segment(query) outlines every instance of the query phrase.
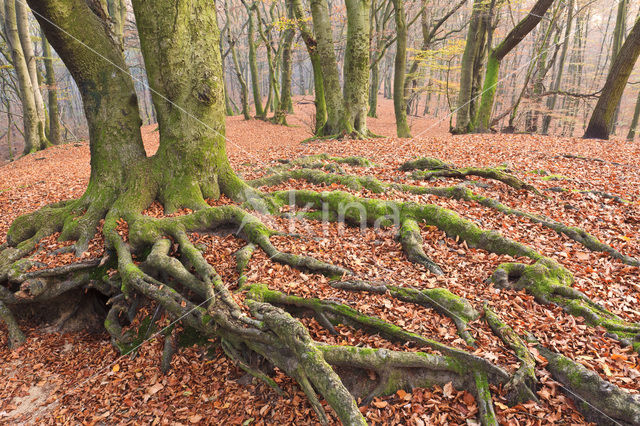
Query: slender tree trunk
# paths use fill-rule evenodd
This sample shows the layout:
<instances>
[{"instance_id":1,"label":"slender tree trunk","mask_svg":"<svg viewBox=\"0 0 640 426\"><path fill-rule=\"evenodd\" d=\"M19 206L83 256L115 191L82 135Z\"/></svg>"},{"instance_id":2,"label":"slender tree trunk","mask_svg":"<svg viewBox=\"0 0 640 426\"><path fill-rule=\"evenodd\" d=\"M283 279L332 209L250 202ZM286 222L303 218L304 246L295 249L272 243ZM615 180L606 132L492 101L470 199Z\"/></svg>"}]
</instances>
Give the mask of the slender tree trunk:
<instances>
[{"instance_id":1,"label":"slender tree trunk","mask_svg":"<svg viewBox=\"0 0 640 426\"><path fill-rule=\"evenodd\" d=\"M551 86L551 91L556 92L559 90L563 75L565 62L567 54L572 27L574 7L574 0L568 0L567 9L567 20L565 28L564 38L556 75L555 75L554 80ZM554 94L547 99L547 109L549 112L544 116L542 127L542 134L548 134L553 112L554 111L557 99L557 95Z\"/></svg>"},{"instance_id":2,"label":"slender tree trunk","mask_svg":"<svg viewBox=\"0 0 640 426\"><path fill-rule=\"evenodd\" d=\"M637 132L638 124L640 117L640 92L639 92L634 111L633 117L631 122L627 136L627 141L633 141Z\"/></svg>"},{"instance_id":3,"label":"slender tree trunk","mask_svg":"<svg viewBox=\"0 0 640 426\"><path fill-rule=\"evenodd\" d=\"M9 160L12 161L14 160L13 148L12 143L12 136L13 118L11 108L11 104L10 100L7 100L6 105L7 111L6 109L7 119L7 145L9 157Z\"/></svg>"},{"instance_id":4,"label":"slender tree trunk","mask_svg":"<svg viewBox=\"0 0 640 426\"><path fill-rule=\"evenodd\" d=\"M286 125L286 115L293 110L291 95L292 79L292 47L295 35L295 31L293 27L288 25L283 36L282 66L281 69L281 97L279 107L275 112L273 121L277 123ZM287 19L290 20L293 18L293 13L289 4L287 6Z\"/></svg>"},{"instance_id":5,"label":"slender tree trunk","mask_svg":"<svg viewBox=\"0 0 640 426\"><path fill-rule=\"evenodd\" d=\"M526 17L517 24L509 33L505 38L489 55L483 88L483 93L478 114L476 129L481 131L488 130L492 113L499 73L500 63L504 57L518 45L538 24L546 12L553 3L554 0L538 0Z\"/></svg>"},{"instance_id":6,"label":"slender tree trunk","mask_svg":"<svg viewBox=\"0 0 640 426\"><path fill-rule=\"evenodd\" d=\"M590 138L609 139L609 131L616 109L637 59L640 54L640 19L637 19L635 24L612 64L604 87L592 114L586 132L585 130L584 138Z\"/></svg>"},{"instance_id":7,"label":"slender tree trunk","mask_svg":"<svg viewBox=\"0 0 640 426\"><path fill-rule=\"evenodd\" d=\"M263 108L260 90L260 75L258 71L255 37L255 21L254 14L257 7L255 2L251 5L245 4L248 15L248 52L249 68L251 76L251 83L256 117L262 119L266 118L266 113Z\"/></svg>"},{"instance_id":8,"label":"slender tree trunk","mask_svg":"<svg viewBox=\"0 0 640 426\"><path fill-rule=\"evenodd\" d=\"M23 0L17 0L15 3L17 25L19 36L31 83L38 117L38 127L39 145L38 149L43 149L47 147L49 143L46 137L46 113L43 99L38 77L36 59L29 29L28 12L28 8L26 4Z\"/></svg>"},{"instance_id":9,"label":"slender tree trunk","mask_svg":"<svg viewBox=\"0 0 640 426\"><path fill-rule=\"evenodd\" d=\"M395 61L394 84L394 107L397 131L397 136L404 138L411 137L410 130L407 121L407 109L405 95L406 54L407 34L407 28L405 14L402 0L393 0L395 10L396 36L396 50Z\"/></svg>"},{"instance_id":10,"label":"slender tree trunk","mask_svg":"<svg viewBox=\"0 0 640 426\"><path fill-rule=\"evenodd\" d=\"M612 60L612 65L625 39L626 33L627 12L628 6L628 0L620 0L618 4L617 16L614 31L614 37L613 39L611 56ZM616 125L620 107L620 101L619 101L615 111L614 116L611 122L611 126L610 133L615 133Z\"/></svg>"},{"instance_id":11,"label":"slender tree trunk","mask_svg":"<svg viewBox=\"0 0 640 426\"><path fill-rule=\"evenodd\" d=\"M5 0L5 25L8 44L11 50L12 63L16 73L23 112L24 144L24 148L23 152L25 155L40 149L41 141L39 133L41 129L43 134L45 130L40 128L40 122L36 105L35 97L33 88L19 36L18 27L16 16L16 0Z\"/></svg>"},{"instance_id":12,"label":"slender tree trunk","mask_svg":"<svg viewBox=\"0 0 640 426\"><path fill-rule=\"evenodd\" d=\"M52 54L50 46L44 34L41 31L41 40L43 55L43 59L45 67L46 77L45 81L47 86L49 114L49 129L48 136L49 140L53 145L57 145L62 142L61 135L61 129L59 113L59 109L57 95L57 84L54 71Z\"/></svg>"},{"instance_id":13,"label":"slender tree trunk","mask_svg":"<svg viewBox=\"0 0 640 426\"><path fill-rule=\"evenodd\" d=\"M300 32L308 52L312 66L316 113L315 118L315 127L314 131L317 135L325 125L327 118L327 104L326 104L321 61L317 41L306 22L306 17L304 13L301 0L286 0L292 9L295 17L297 27ZM300 82L302 86L304 92L304 83ZM301 70L301 77L304 75Z\"/></svg>"}]
</instances>

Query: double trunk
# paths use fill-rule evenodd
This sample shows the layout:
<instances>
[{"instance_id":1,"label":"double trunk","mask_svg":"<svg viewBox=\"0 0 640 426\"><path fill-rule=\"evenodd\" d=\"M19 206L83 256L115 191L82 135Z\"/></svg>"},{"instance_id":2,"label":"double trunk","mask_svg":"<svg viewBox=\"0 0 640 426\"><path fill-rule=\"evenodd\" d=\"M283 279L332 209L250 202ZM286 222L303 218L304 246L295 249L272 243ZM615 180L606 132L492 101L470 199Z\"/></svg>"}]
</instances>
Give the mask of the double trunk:
<instances>
[{"instance_id":1,"label":"double trunk","mask_svg":"<svg viewBox=\"0 0 640 426\"><path fill-rule=\"evenodd\" d=\"M338 66L334 48L334 44L327 0L311 0L311 9L317 44L317 48L323 84L324 97L326 102L327 112L327 119L324 126L318 128L317 136L333 136L347 134L354 134L358 136L365 136L369 133L366 125L369 78L369 36L370 32L369 21L370 0L346 0L347 18L347 42L345 52L343 75L345 89L341 88Z\"/></svg>"},{"instance_id":2,"label":"double trunk","mask_svg":"<svg viewBox=\"0 0 640 426\"><path fill-rule=\"evenodd\" d=\"M7 42L11 52L11 59L16 73L23 112L24 140L24 155L47 147L47 142L45 132L45 115L43 101L38 85L33 48L28 30L28 24L26 6L21 0L5 0L4 5L4 14L5 20L4 24Z\"/></svg>"}]
</instances>

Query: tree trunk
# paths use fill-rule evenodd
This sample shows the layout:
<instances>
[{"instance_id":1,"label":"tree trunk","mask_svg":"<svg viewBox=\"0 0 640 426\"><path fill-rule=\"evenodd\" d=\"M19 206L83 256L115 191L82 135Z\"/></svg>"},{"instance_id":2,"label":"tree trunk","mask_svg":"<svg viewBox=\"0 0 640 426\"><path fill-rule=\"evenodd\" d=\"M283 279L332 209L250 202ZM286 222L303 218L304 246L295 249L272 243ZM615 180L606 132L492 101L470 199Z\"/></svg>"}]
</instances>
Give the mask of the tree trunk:
<instances>
[{"instance_id":1,"label":"tree trunk","mask_svg":"<svg viewBox=\"0 0 640 426\"><path fill-rule=\"evenodd\" d=\"M263 108L260 90L260 75L258 71L255 37L255 23L254 12L257 7L255 2L251 5L245 4L248 15L248 54L249 66L251 77L251 83L256 117L262 119L266 118L266 113Z\"/></svg>"},{"instance_id":2,"label":"tree trunk","mask_svg":"<svg viewBox=\"0 0 640 426\"><path fill-rule=\"evenodd\" d=\"M453 133L467 133L471 131L473 127L474 110L473 105L475 103L473 91L476 64L480 62L487 35L487 28L486 23L487 17L490 13L484 0L474 0L474 2L465 47L461 61L460 87L457 102L456 126Z\"/></svg>"},{"instance_id":3,"label":"tree trunk","mask_svg":"<svg viewBox=\"0 0 640 426\"><path fill-rule=\"evenodd\" d=\"M133 5L149 82L154 92L153 98L158 118L160 143L157 153L153 158L152 167L158 187L157 196L168 212L184 207L199 209L207 206L204 198L218 198L223 191L230 196L237 196L243 188L230 166L226 154L225 130L224 89L221 79L221 57L219 49L219 36L215 12L208 2L195 0L175 4L168 0L134 0ZM193 36L192 28L208 28L207 32L201 31Z\"/></svg>"},{"instance_id":4,"label":"tree trunk","mask_svg":"<svg viewBox=\"0 0 640 426\"><path fill-rule=\"evenodd\" d=\"M626 35L626 28L628 5L628 0L620 0L618 4L616 23L614 29L614 37L613 39L611 56L612 60L612 65L621 47ZM618 101L613 119L612 118L610 133L615 133L616 125L620 107L620 101Z\"/></svg>"},{"instance_id":5,"label":"tree trunk","mask_svg":"<svg viewBox=\"0 0 640 426\"><path fill-rule=\"evenodd\" d=\"M627 141L633 141L635 137L637 130L638 124L640 117L640 92L639 92L635 107L633 117L629 129L627 136Z\"/></svg>"},{"instance_id":6,"label":"tree trunk","mask_svg":"<svg viewBox=\"0 0 640 426\"><path fill-rule=\"evenodd\" d=\"M18 83L20 99L22 104L23 116L24 140L24 148L23 152L25 155L40 149L40 121L38 115L33 89L29 73L20 41L16 16L16 0L5 0L5 26L7 38L7 42L11 50L11 54L12 64L15 70Z\"/></svg>"},{"instance_id":7,"label":"tree trunk","mask_svg":"<svg viewBox=\"0 0 640 426\"><path fill-rule=\"evenodd\" d=\"M482 98L478 114L476 129L481 131L488 130L494 103L496 89L498 82L500 63L504 57L518 45L538 24L554 0L538 0L526 17L517 24L509 33L505 38L490 54L484 81Z\"/></svg>"},{"instance_id":8,"label":"tree trunk","mask_svg":"<svg viewBox=\"0 0 640 426\"><path fill-rule=\"evenodd\" d=\"M371 0L346 0L347 16L348 25L347 30L347 40L344 63L344 92L345 108L347 115L348 125L346 130L350 132L355 131L360 137L368 135L367 125L369 74L369 41L370 31L369 20Z\"/></svg>"},{"instance_id":9,"label":"tree trunk","mask_svg":"<svg viewBox=\"0 0 640 426\"><path fill-rule=\"evenodd\" d=\"M407 121L407 110L405 94L406 55L407 33L407 28L405 15L402 0L393 0L395 10L396 36L396 50L395 61L394 84L394 108L397 132L397 136L403 138L411 137L410 130Z\"/></svg>"},{"instance_id":10,"label":"tree trunk","mask_svg":"<svg viewBox=\"0 0 640 426\"><path fill-rule=\"evenodd\" d=\"M59 113L59 109L57 95L57 85L54 71L52 54L50 46L43 32L41 32L41 40L46 76L45 81L47 86L49 114L49 129L48 136L49 140L53 145L57 145L62 142L61 135L61 129Z\"/></svg>"},{"instance_id":11,"label":"tree trunk","mask_svg":"<svg viewBox=\"0 0 640 426\"><path fill-rule=\"evenodd\" d=\"M15 6L17 25L19 37L27 67L33 93L38 119L38 127L39 145L37 149L45 149L49 144L46 137L46 114L42 94L40 90L38 76L36 60L34 49L29 28L27 4L20 0L16 0Z\"/></svg>"},{"instance_id":12,"label":"tree trunk","mask_svg":"<svg viewBox=\"0 0 640 426\"><path fill-rule=\"evenodd\" d=\"M301 34L311 61L312 67L316 111L315 118L315 127L314 132L317 134L325 125L327 118L327 107L325 97L323 78L323 69L318 49L318 44L306 22L306 17L304 13L301 0L286 0L292 9L296 20L296 24ZM301 83L303 92L304 92L304 82ZM301 70L301 79L303 74Z\"/></svg>"},{"instance_id":13,"label":"tree trunk","mask_svg":"<svg viewBox=\"0 0 640 426\"><path fill-rule=\"evenodd\" d=\"M327 119L324 125L318 128L318 136L327 136L341 134L347 127L347 123L345 115L344 102L336 57L334 49L334 44L327 0L311 0L311 9L315 34L317 43L318 61L322 76L324 96L326 102L327 114Z\"/></svg>"},{"instance_id":14,"label":"tree trunk","mask_svg":"<svg viewBox=\"0 0 640 426\"><path fill-rule=\"evenodd\" d=\"M593 112L587 128L583 138L589 138L608 139L612 121L617 107L634 66L640 53L640 19L638 19L635 24L612 64L606 82Z\"/></svg>"},{"instance_id":15,"label":"tree trunk","mask_svg":"<svg viewBox=\"0 0 640 426\"><path fill-rule=\"evenodd\" d=\"M559 90L562 79L569 43L573 20L574 4L573 0L569 0L567 7L567 20L565 28L564 38L556 75L555 75L554 80L551 86L551 91L556 92ZM548 98L547 103L547 108L549 112L544 116L542 127L542 134L548 134L553 112L554 111L557 99L557 95L555 94Z\"/></svg>"},{"instance_id":16,"label":"tree trunk","mask_svg":"<svg viewBox=\"0 0 640 426\"><path fill-rule=\"evenodd\" d=\"M286 115L293 110L291 95L292 77L292 49L295 33L294 28L288 24L283 37L282 65L281 70L281 97L279 107L275 112L274 117L274 122L287 125L286 119ZM287 20L293 20L293 14L290 6L287 4Z\"/></svg>"}]
</instances>

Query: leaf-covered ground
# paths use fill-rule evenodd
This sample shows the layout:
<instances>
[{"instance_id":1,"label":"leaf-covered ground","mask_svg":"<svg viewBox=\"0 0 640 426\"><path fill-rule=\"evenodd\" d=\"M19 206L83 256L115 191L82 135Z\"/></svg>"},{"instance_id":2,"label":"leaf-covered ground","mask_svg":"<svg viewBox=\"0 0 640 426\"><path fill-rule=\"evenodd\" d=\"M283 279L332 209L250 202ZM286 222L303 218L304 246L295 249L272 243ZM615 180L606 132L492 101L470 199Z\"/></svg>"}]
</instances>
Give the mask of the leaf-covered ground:
<instances>
[{"instance_id":1,"label":"leaf-covered ground","mask_svg":"<svg viewBox=\"0 0 640 426\"><path fill-rule=\"evenodd\" d=\"M422 183L411 181L411 173L397 170L401 163L416 156L432 156L459 166L491 166L506 164L515 175L542 190L542 196L478 178L473 190L519 209L544 214L568 225L579 226L628 256L640 257L640 146L616 140L606 142L524 135L484 135L450 136L446 131L447 119L413 119L413 140L386 138L364 141L328 141L299 144L308 137L313 111L307 100L296 104L297 115L289 118L290 128L233 117L228 119L228 151L233 166L247 179L262 176L277 160L324 152L335 156L362 155L376 164L369 168L340 165L345 172L373 176L384 181L443 186L461 183L453 178ZM202 346L180 349L167 376L160 372L158 359L162 350L161 342L153 337L142 346L136 358L118 356L106 334L47 333L42 325L21 323L29 341L15 352L7 351L5 329L0 325L0 423L27 421L42 423L153 423L308 424L316 421L306 397L289 378L277 371L275 379L286 393L281 397L234 366L213 341L209 350ZM343 266L373 280L421 288L444 287L480 308L484 301L519 333L532 332L541 342L592 369L610 381L635 393L640 392L640 357L597 329L553 306L538 304L528 293L496 289L485 281L500 263L514 260L461 245L434 228L422 227L425 253L443 268L444 275L438 277L406 259L393 230L364 230L317 222L296 222L262 217L271 227L300 236L273 238L278 248L305 254ZM523 218L508 216L475 203L423 195L410 195L390 191L381 195L361 191L359 195L431 203L452 209L487 229L494 229L564 264L576 277L575 287L627 321L640 322L640 269L627 266L605 254L590 251L566 237ZM7 229L14 218L51 202L81 196L89 177L89 144L81 143L50 148L0 168L0 244L4 242ZM450 345L468 349L450 319L430 310L383 296L334 290L321 275L306 274L270 261L262 252L255 252L247 273L250 283L263 283L274 289L304 296L334 299ZM369 421L387 424L473 424L478 409L474 397L449 385L380 397L361 409ZM585 423L582 417L544 368L546 360L535 353L538 365L540 403L532 402L509 408L501 390L495 388L494 401L500 421L514 424ZM233 253L242 246L233 236L193 235L194 240L207 245L206 257L233 289L238 278ZM469 325L478 345L475 353L513 372L519 364L481 318ZM330 335L313 320L304 320L316 340L337 344L345 343L394 348L400 345L341 326L338 335ZM45 253L63 245L52 236L41 241L45 249L38 259L50 267L78 260L71 254L49 256ZM377 134L395 134L391 104L383 101L379 119L371 119L370 128ZM353 191L339 185L321 186L293 180L267 190L290 188ZM154 153L159 139L154 125L142 129L148 153ZM84 257L101 256L102 242L98 234ZM160 205L151 205L146 214L162 216ZM221 198L215 205L231 202ZM417 350L407 344L402 350Z\"/></svg>"}]
</instances>

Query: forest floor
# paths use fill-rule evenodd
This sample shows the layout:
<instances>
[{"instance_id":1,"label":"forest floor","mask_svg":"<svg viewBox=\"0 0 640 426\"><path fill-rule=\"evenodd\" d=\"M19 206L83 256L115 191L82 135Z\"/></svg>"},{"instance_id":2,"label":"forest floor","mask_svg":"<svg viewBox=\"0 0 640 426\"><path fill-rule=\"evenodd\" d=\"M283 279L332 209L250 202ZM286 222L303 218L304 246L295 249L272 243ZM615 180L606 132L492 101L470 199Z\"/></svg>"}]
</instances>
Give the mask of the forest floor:
<instances>
[{"instance_id":1,"label":"forest floor","mask_svg":"<svg viewBox=\"0 0 640 426\"><path fill-rule=\"evenodd\" d=\"M214 341L209 349L199 346L180 349L169 373L163 376L158 365L163 344L153 337L141 347L137 357L119 356L106 334L49 332L45 325L22 321L28 341L16 351L6 349L6 330L0 325L0 423L167 424L225 423L232 424L314 424L316 418L303 392L285 375L277 371L275 380L285 391L283 397L234 366ZM325 153L335 156L362 155L374 162L376 167L362 168L341 165L347 172L374 176L381 180L412 183L410 173L397 170L401 163L416 156L432 156L459 166L494 166L506 163L515 175L540 189L546 197L514 189L499 182L472 178L483 183L473 191L523 210L541 213L571 226L579 226L625 254L640 258L640 145L615 140L604 141L522 135L478 135L452 136L447 133L448 119L413 119L413 139L382 138L364 141L326 141L301 144L310 134L314 106L298 98L297 114L289 117L290 128L234 116L227 120L228 151L233 167L247 179L259 177L279 159L292 159L306 154ZM293 231L285 219L271 219L270 227L300 234L300 238L273 237L274 244L293 253L305 253L347 268L374 280L421 288L443 287L467 299L480 311L484 301L519 333L532 332L541 342L586 366L613 383L634 393L640 393L640 356L596 328L554 306L539 304L525 291L498 290L486 281L498 265L514 259L467 247L434 228L422 227L425 251L445 272L439 277L406 259L392 229L366 230L316 222L295 222ZM373 194L363 190L360 195L431 203L450 208L484 228L496 230L560 262L575 274L575 287L627 321L640 322L640 268L629 267L605 254L592 252L568 238L526 219L502 214L474 203L430 196L397 193ZM89 151L87 142L54 147L0 167L0 245L13 218L52 202L81 196L89 178ZM256 252L248 268L249 283L265 283L271 288L308 297L336 298L363 312L376 315L411 330L456 347L469 349L447 316L379 295L364 296L331 288L324 277L301 272L269 261L265 254ZM478 408L472 395L449 385L380 397L360 409L370 422L388 424L473 424ZM546 360L536 353L540 403L531 402L508 407L502 391L494 389L494 402L499 421L511 424L584 424L584 419L544 367ZM232 289L238 279L233 253L242 246L236 239L214 235L194 236L208 246L206 256ZM513 372L519 363L480 318L469 325L479 347L473 352ZM304 320L316 341L399 349L398 344L345 327L338 327L339 335L330 335L313 320ZM391 102L381 101L380 119L370 119L371 131L384 135L395 134ZM294 180L267 190L290 188L353 191L340 185L322 186ZM159 142L155 125L142 128L147 152L154 153ZM50 266L70 261L67 254L39 259ZM606 198L587 190L602 191L623 198L626 202ZM428 183L439 186L457 184L460 180L442 179ZM40 243L54 249L61 244L49 237ZM99 240L90 247L90 255L96 255L102 248ZM151 206L149 214L162 215L161 209ZM555 186L569 191L552 192ZM408 344L402 350L417 350Z\"/></svg>"}]
</instances>

